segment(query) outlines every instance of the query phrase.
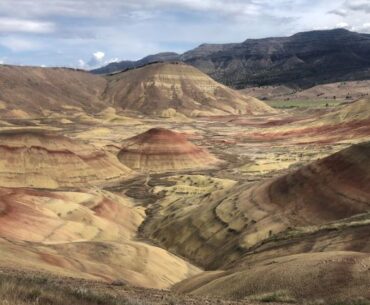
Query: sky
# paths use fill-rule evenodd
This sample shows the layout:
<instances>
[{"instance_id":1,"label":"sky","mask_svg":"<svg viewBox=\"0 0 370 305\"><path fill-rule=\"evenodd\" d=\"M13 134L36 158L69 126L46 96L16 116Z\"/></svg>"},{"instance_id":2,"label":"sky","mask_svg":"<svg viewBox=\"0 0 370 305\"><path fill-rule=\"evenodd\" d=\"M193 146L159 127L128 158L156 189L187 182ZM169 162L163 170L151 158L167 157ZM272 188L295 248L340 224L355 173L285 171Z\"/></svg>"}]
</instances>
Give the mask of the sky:
<instances>
[{"instance_id":1,"label":"sky","mask_svg":"<svg viewBox=\"0 0 370 305\"><path fill-rule=\"evenodd\" d=\"M0 64L32 65L41 66L59 66L92 69L114 61L139 59L147 55L165 51L171 51L180 53L193 48L203 43L218 43L241 42L248 38L259 38L275 36L288 36L301 31L342 28L370 34L370 0L98 0L0 0Z\"/></svg>"}]
</instances>

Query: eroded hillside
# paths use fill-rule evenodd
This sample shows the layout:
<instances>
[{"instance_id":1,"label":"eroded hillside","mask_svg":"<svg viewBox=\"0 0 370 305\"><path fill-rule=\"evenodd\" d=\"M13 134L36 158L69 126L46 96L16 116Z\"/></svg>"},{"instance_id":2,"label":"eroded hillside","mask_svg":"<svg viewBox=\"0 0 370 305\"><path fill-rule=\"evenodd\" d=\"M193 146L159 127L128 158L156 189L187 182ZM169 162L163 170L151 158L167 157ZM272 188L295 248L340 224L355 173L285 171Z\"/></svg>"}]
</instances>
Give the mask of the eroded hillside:
<instances>
[{"instance_id":1,"label":"eroded hillside","mask_svg":"<svg viewBox=\"0 0 370 305\"><path fill-rule=\"evenodd\" d=\"M23 273L36 274L40 271L52 280L60 277L64 285L77 282L120 297L128 291L148 296L157 304L168 295L183 296L185 304L221 303L228 304L252 303L267 300L286 302L351 302L360 298L369 299L369 214L370 206L369 179L370 103L368 98L344 105L314 109L274 110L257 100L244 97L225 87L225 94L217 95L219 85L187 65L155 64L112 76L102 82L99 76L90 78L87 73L61 69L49 80L32 78L30 89L47 94L47 102L24 93L22 103L3 101L0 124L0 269L15 272L11 279L27 278ZM87 85L59 84L64 73L72 74ZM25 68L24 75L51 73L55 70ZM65 102L48 102L58 91L66 95ZM13 106L27 114L22 116L8 115ZM173 291L141 290L132 286L161 289ZM17 97L5 85L4 90L13 100ZM57 88L43 91L44 86L49 87L51 80ZM93 100L97 91L107 98ZM88 93L87 104L77 96ZM156 96L163 105L152 104ZM93 84L95 93L86 88ZM125 100L132 93L136 99ZM28 104L27 95L33 103ZM174 102L176 107L168 110ZM192 115L193 111L203 116Z\"/></svg>"}]
</instances>

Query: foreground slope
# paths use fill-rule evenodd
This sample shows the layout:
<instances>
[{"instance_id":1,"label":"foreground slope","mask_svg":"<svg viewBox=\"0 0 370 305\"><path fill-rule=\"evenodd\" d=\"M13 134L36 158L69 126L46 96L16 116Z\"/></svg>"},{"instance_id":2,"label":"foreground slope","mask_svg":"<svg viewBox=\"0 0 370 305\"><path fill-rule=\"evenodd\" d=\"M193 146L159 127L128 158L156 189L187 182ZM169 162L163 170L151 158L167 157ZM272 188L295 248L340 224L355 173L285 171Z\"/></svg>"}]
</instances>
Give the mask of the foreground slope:
<instances>
[{"instance_id":1,"label":"foreground slope","mask_svg":"<svg viewBox=\"0 0 370 305\"><path fill-rule=\"evenodd\" d=\"M161 128L153 128L141 134L126 140L122 148L118 154L118 158L122 163L130 168L145 171L169 171L189 169L205 168L213 165L219 162L217 159L204 149L198 147L187 140L185 136L177 132Z\"/></svg>"},{"instance_id":2,"label":"foreground slope","mask_svg":"<svg viewBox=\"0 0 370 305\"><path fill-rule=\"evenodd\" d=\"M167 116L169 112L180 113L189 116L212 115L243 114L250 114L273 113L274 110L262 102L254 98L244 96L241 94L216 82L206 75L195 68L181 63L156 63L147 66L112 75L108 77L108 86L105 93L104 99L116 107L120 107L124 110L136 111L148 115L158 115Z\"/></svg>"},{"instance_id":3,"label":"foreground slope","mask_svg":"<svg viewBox=\"0 0 370 305\"><path fill-rule=\"evenodd\" d=\"M206 194L196 198L176 200L164 206L154 206L150 213L151 217L147 220L143 228L144 235L172 251L190 259L198 264L207 268L220 268L241 257L243 252L280 233L296 227L313 226L319 226L329 222L347 218L357 214L367 212L370 208L370 195L368 188L370 181L370 142L353 146L321 160L317 161L294 172L277 178L271 179L254 184L244 184L238 185L231 189Z\"/></svg>"},{"instance_id":4,"label":"foreground slope","mask_svg":"<svg viewBox=\"0 0 370 305\"><path fill-rule=\"evenodd\" d=\"M133 174L131 170L119 162L115 156L107 153L92 146L58 135L38 130L17 129L17 130L2 131L0 134L0 186L11 187L29 187L53 189L71 187L83 187L108 185L126 179Z\"/></svg>"},{"instance_id":5,"label":"foreground slope","mask_svg":"<svg viewBox=\"0 0 370 305\"><path fill-rule=\"evenodd\" d=\"M230 299L244 299L264 301L277 301L298 303L305 300L312 302L325 302L325 304L336 304L340 303L349 304L355 300L360 303L367 304L365 300L370 298L370 292L368 288L370 284L370 275L368 269L370 262L370 255L366 253L353 252L349 251L343 252L332 252L301 254L281 257L268 260L247 267L221 272L207 272L183 282L174 287L176 291L191 293L197 295L208 295Z\"/></svg>"},{"instance_id":6,"label":"foreground slope","mask_svg":"<svg viewBox=\"0 0 370 305\"><path fill-rule=\"evenodd\" d=\"M150 289L141 288L123 284L99 282L95 281L62 277L40 272L23 272L7 268L0 271L0 305L7 305L11 304L24 305L34 305L36 301L38 304L59 305L73 304L76 305L115 305L119 304L132 305L144 304L157 305L199 305L219 303L226 305L260 305L260 302L253 302L220 300L216 300L212 298L196 297L174 293L168 290Z\"/></svg>"}]
</instances>

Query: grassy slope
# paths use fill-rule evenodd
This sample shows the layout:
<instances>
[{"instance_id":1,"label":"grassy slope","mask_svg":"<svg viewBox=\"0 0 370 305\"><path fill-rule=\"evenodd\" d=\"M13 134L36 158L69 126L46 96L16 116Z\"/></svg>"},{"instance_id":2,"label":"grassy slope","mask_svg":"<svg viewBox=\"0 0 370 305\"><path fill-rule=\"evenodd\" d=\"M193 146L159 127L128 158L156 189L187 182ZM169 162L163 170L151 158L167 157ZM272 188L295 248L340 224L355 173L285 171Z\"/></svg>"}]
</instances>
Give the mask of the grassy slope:
<instances>
[{"instance_id":1,"label":"grassy slope","mask_svg":"<svg viewBox=\"0 0 370 305\"><path fill-rule=\"evenodd\" d=\"M245 302L229 301L217 299L201 298L178 294L165 290L146 289L129 286L122 282L107 283L62 277L58 277L50 274L42 273L26 272L10 270L0 270L0 305L181 305L202 305L206 304L233 305L257 305L259 302Z\"/></svg>"}]
</instances>

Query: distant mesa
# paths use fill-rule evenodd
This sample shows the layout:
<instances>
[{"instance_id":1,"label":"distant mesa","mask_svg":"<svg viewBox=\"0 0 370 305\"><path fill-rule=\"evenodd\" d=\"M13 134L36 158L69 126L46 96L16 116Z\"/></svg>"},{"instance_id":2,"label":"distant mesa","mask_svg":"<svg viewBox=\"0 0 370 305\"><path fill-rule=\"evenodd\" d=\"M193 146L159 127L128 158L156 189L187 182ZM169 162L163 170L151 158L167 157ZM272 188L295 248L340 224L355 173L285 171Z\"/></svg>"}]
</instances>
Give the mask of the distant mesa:
<instances>
[{"instance_id":1,"label":"distant mesa","mask_svg":"<svg viewBox=\"0 0 370 305\"><path fill-rule=\"evenodd\" d=\"M108 185L124 179L133 174L132 170L121 164L117 158L113 155L89 145L61 136L47 132L32 130L18 130L14 131L0 132L0 186L5 187L28 187L54 189L58 188L81 187L103 185Z\"/></svg>"},{"instance_id":2,"label":"distant mesa","mask_svg":"<svg viewBox=\"0 0 370 305\"><path fill-rule=\"evenodd\" d=\"M203 148L198 147L190 142L183 134L162 128L153 128L141 134L126 140L124 146L119 153L118 157L121 162L130 168L145 171L168 171L201 168L205 168L214 165L220 161Z\"/></svg>"},{"instance_id":3,"label":"distant mesa","mask_svg":"<svg viewBox=\"0 0 370 305\"><path fill-rule=\"evenodd\" d=\"M218 83L202 72L191 66L181 63L155 63L143 67L112 75L108 77L108 85L105 91L104 99L115 107L125 110L138 112L146 115L167 116L169 111L174 112L174 111L187 116L212 116L216 115L261 114L273 113L277 111L255 98L246 96L223 85Z\"/></svg>"},{"instance_id":4,"label":"distant mesa","mask_svg":"<svg viewBox=\"0 0 370 305\"><path fill-rule=\"evenodd\" d=\"M370 77L369 71L370 63L367 56L370 50L370 35L353 32L342 29L334 29L330 30L319 30L300 33L287 37L276 37L257 39L248 39L240 43L214 44L203 44L182 54L166 53L152 55L137 61L124 61L111 64L93 71L93 73L104 74L128 69L157 61L169 61L178 60L194 66L210 76L217 81L234 88L242 88L271 85L284 85L294 88L308 88L320 84L366 79Z\"/></svg>"}]
</instances>

